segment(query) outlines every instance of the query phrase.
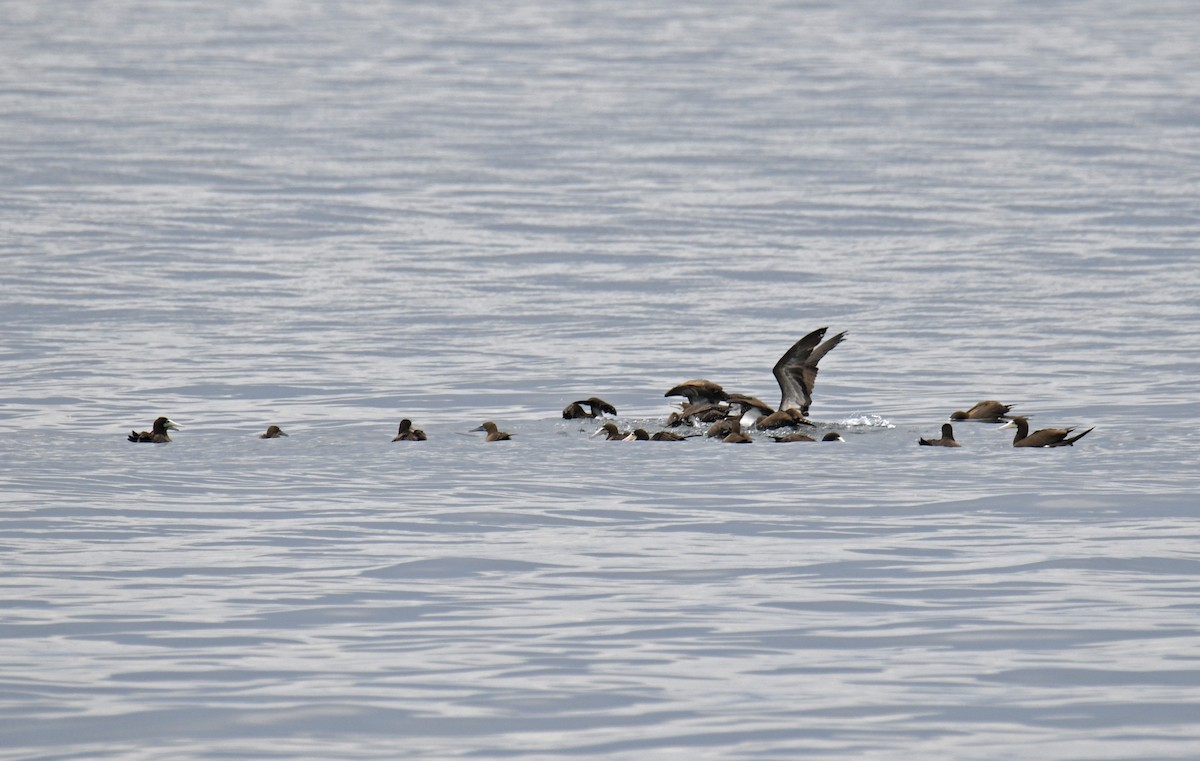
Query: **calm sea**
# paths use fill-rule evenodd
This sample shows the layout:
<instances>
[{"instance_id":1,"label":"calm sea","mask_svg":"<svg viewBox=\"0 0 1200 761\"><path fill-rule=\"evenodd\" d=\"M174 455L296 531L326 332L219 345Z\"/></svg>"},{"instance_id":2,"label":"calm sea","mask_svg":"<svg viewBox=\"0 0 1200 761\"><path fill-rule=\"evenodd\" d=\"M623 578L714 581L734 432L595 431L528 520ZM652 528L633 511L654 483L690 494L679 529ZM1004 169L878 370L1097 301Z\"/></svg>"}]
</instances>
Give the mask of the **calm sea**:
<instances>
[{"instance_id":1,"label":"calm sea","mask_svg":"<svg viewBox=\"0 0 1200 761\"><path fill-rule=\"evenodd\" d=\"M201 2L46 0L0 6L0 760L418 759L792 759L1119 760L1194 759L1200 742L1200 206L1200 8L1192 0L780 2ZM777 402L771 366L798 337L821 325L850 335L823 360L811 416L845 444L606 443L559 413L570 400L598 394L620 409L619 425L656 428L672 408L663 391L695 376ZM1021 450L991 424L957 425L960 450L917 447L955 410L994 397L1045 425L1096 429L1073 449ZM184 425L168 446L126 443L159 414ZM389 441L404 416L430 434L420 445ZM471 429L490 418L515 437L488 445ZM272 422L291 438L256 438Z\"/></svg>"}]
</instances>

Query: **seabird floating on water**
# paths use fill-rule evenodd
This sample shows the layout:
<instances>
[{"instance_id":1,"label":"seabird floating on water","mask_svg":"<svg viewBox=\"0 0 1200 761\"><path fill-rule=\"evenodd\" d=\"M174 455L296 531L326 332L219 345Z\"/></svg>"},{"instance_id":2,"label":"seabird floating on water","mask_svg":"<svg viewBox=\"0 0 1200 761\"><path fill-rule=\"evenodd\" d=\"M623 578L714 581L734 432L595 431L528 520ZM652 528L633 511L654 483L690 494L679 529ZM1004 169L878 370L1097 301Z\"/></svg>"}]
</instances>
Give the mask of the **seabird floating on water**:
<instances>
[{"instance_id":1,"label":"seabird floating on water","mask_svg":"<svg viewBox=\"0 0 1200 761\"><path fill-rule=\"evenodd\" d=\"M977 403L965 411L956 411L951 414L950 421L974 421L997 422L1006 418L1007 414L1013 405L1007 405L994 400L986 400Z\"/></svg>"},{"instance_id":2,"label":"seabird floating on water","mask_svg":"<svg viewBox=\"0 0 1200 761\"><path fill-rule=\"evenodd\" d=\"M625 441L681 441L688 437L666 431L659 431L652 434L648 433L645 429L637 428L620 440Z\"/></svg>"},{"instance_id":3,"label":"seabird floating on water","mask_svg":"<svg viewBox=\"0 0 1200 761\"><path fill-rule=\"evenodd\" d=\"M1090 428L1077 435L1068 437L1075 428L1057 429L1041 429L1029 434L1029 427L1027 418L1020 416L1011 416L1009 422L999 427L1000 429L1013 428L1017 429L1013 442L1013 447L1052 447L1069 446L1091 432L1095 428Z\"/></svg>"},{"instance_id":4,"label":"seabird floating on water","mask_svg":"<svg viewBox=\"0 0 1200 761\"><path fill-rule=\"evenodd\" d=\"M512 439L509 433L499 431L495 423L491 421L486 421L478 427L472 430L477 431L486 431L485 442L504 441Z\"/></svg>"},{"instance_id":5,"label":"seabird floating on water","mask_svg":"<svg viewBox=\"0 0 1200 761\"><path fill-rule=\"evenodd\" d=\"M392 440L393 442L398 441L427 441L427 436L423 430L412 428L412 424L410 419L405 418L400 421L397 434Z\"/></svg>"},{"instance_id":6,"label":"seabird floating on water","mask_svg":"<svg viewBox=\"0 0 1200 761\"><path fill-rule=\"evenodd\" d=\"M955 440L951 423L946 423L941 426L941 438L937 439L932 439L918 438L919 445L928 446L955 447L961 447L960 443Z\"/></svg>"},{"instance_id":7,"label":"seabird floating on water","mask_svg":"<svg viewBox=\"0 0 1200 761\"><path fill-rule=\"evenodd\" d=\"M732 433L741 433L741 416L734 414L719 420L708 427L704 436L711 438L724 438Z\"/></svg>"},{"instance_id":8,"label":"seabird floating on water","mask_svg":"<svg viewBox=\"0 0 1200 761\"><path fill-rule=\"evenodd\" d=\"M282 437L288 437L288 434L281 429L278 425L270 425L265 433L261 434L258 438L266 439L270 439Z\"/></svg>"},{"instance_id":9,"label":"seabird floating on water","mask_svg":"<svg viewBox=\"0 0 1200 761\"><path fill-rule=\"evenodd\" d=\"M690 437L667 431L658 431L650 435L650 441L681 441Z\"/></svg>"},{"instance_id":10,"label":"seabird floating on water","mask_svg":"<svg viewBox=\"0 0 1200 761\"><path fill-rule=\"evenodd\" d=\"M814 424L803 416L799 409L793 407L776 411L762 417L757 418L754 422L754 427L760 430L767 430L800 425L813 426Z\"/></svg>"},{"instance_id":11,"label":"seabird floating on water","mask_svg":"<svg viewBox=\"0 0 1200 761\"><path fill-rule=\"evenodd\" d=\"M160 416L153 423L151 431L131 431L127 438L129 442L146 443L168 443L172 440L167 433L168 429L179 429L183 428L165 416Z\"/></svg>"},{"instance_id":12,"label":"seabird floating on water","mask_svg":"<svg viewBox=\"0 0 1200 761\"><path fill-rule=\"evenodd\" d=\"M631 432L621 432L613 422L607 422L596 431L588 438L594 438L604 433L606 440L614 441L625 440L631 435Z\"/></svg>"}]
</instances>

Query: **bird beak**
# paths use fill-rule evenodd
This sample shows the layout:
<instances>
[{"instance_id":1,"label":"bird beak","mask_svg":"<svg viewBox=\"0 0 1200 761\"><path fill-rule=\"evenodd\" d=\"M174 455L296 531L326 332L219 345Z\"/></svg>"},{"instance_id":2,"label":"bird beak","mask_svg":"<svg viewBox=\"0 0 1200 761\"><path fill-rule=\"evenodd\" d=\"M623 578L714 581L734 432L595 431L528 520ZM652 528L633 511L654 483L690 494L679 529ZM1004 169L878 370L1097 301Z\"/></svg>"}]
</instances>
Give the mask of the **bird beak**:
<instances>
[{"instance_id":1,"label":"bird beak","mask_svg":"<svg viewBox=\"0 0 1200 761\"><path fill-rule=\"evenodd\" d=\"M1008 429L1011 428L1015 428L1016 426L1014 422L1011 420L1002 425L998 426L998 430Z\"/></svg>"},{"instance_id":2,"label":"bird beak","mask_svg":"<svg viewBox=\"0 0 1200 761\"><path fill-rule=\"evenodd\" d=\"M588 438L594 438L602 434L606 434L606 429L602 427L598 429L593 433Z\"/></svg>"},{"instance_id":3,"label":"bird beak","mask_svg":"<svg viewBox=\"0 0 1200 761\"><path fill-rule=\"evenodd\" d=\"M168 419L164 426L168 429L182 429L182 427L173 421Z\"/></svg>"}]
</instances>

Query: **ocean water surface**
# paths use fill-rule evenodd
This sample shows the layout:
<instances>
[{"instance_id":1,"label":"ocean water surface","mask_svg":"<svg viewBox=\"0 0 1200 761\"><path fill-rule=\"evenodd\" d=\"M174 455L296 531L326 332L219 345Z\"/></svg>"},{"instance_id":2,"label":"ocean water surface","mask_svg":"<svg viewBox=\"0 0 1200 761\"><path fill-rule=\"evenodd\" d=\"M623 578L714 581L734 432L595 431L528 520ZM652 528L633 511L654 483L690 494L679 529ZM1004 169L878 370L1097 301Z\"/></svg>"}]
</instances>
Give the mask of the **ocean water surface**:
<instances>
[{"instance_id":1,"label":"ocean water surface","mask_svg":"<svg viewBox=\"0 0 1200 761\"><path fill-rule=\"evenodd\" d=\"M0 759L676 759L1192 759L1200 737L1200 520L1197 516L1200 344L1200 9L1183 0L1142 3L763 2L747 9L719 3L192 3L51 1L0 8L0 738ZM822 361L810 417L845 444L613 443L590 437L598 422L562 420L567 402L597 394L619 408L618 425L657 430L673 407L664 390L696 376L776 402L772 365L797 338L822 325L849 336ZM1095 428L1073 448L1025 450L990 423L956 424L961 449L919 448L955 410L994 397L1044 426ZM185 426L164 446L125 442L161 414ZM404 416L430 435L425 443L390 442ZM473 429L490 419L514 436L489 445ZM290 437L257 438L273 422Z\"/></svg>"}]
</instances>

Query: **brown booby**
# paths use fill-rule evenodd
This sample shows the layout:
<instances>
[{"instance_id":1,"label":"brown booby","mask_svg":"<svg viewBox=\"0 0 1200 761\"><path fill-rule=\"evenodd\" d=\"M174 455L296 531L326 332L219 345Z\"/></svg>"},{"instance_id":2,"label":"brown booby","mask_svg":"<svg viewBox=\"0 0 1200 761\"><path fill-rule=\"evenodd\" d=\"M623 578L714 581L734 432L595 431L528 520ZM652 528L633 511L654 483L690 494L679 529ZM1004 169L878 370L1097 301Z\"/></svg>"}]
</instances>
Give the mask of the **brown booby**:
<instances>
[{"instance_id":1,"label":"brown booby","mask_svg":"<svg viewBox=\"0 0 1200 761\"><path fill-rule=\"evenodd\" d=\"M153 422L151 431L131 431L127 438L129 442L144 443L168 443L172 440L167 433L168 429L179 429L183 428L165 416L160 416Z\"/></svg>"},{"instance_id":2,"label":"brown booby","mask_svg":"<svg viewBox=\"0 0 1200 761\"><path fill-rule=\"evenodd\" d=\"M427 436L423 430L413 428L412 423L410 419L405 418L400 421L397 434L392 440L393 442L398 441L427 441Z\"/></svg>"},{"instance_id":3,"label":"brown booby","mask_svg":"<svg viewBox=\"0 0 1200 761\"><path fill-rule=\"evenodd\" d=\"M974 421L997 422L1006 418L1007 414L1014 405L1007 405L994 400L986 400L977 403L965 411L955 411L950 416L951 421L964 421L969 420Z\"/></svg>"},{"instance_id":4,"label":"brown booby","mask_svg":"<svg viewBox=\"0 0 1200 761\"><path fill-rule=\"evenodd\" d=\"M999 429L1013 428L1017 429L1013 442L1013 447L1052 447L1069 446L1091 432L1095 428L1090 428L1074 436L1069 436L1075 428L1055 429L1051 428L1041 429L1030 433L1027 417L1019 416L1012 416L1008 422Z\"/></svg>"},{"instance_id":5,"label":"brown booby","mask_svg":"<svg viewBox=\"0 0 1200 761\"><path fill-rule=\"evenodd\" d=\"M941 426L941 438L937 439L932 439L918 438L919 445L928 446L955 447L961 447L960 443L955 440L951 423L946 423Z\"/></svg>"},{"instance_id":6,"label":"brown booby","mask_svg":"<svg viewBox=\"0 0 1200 761\"><path fill-rule=\"evenodd\" d=\"M485 421L473 431L486 431L485 442L504 441L511 440L510 434L499 430L494 422L490 421Z\"/></svg>"}]
</instances>

